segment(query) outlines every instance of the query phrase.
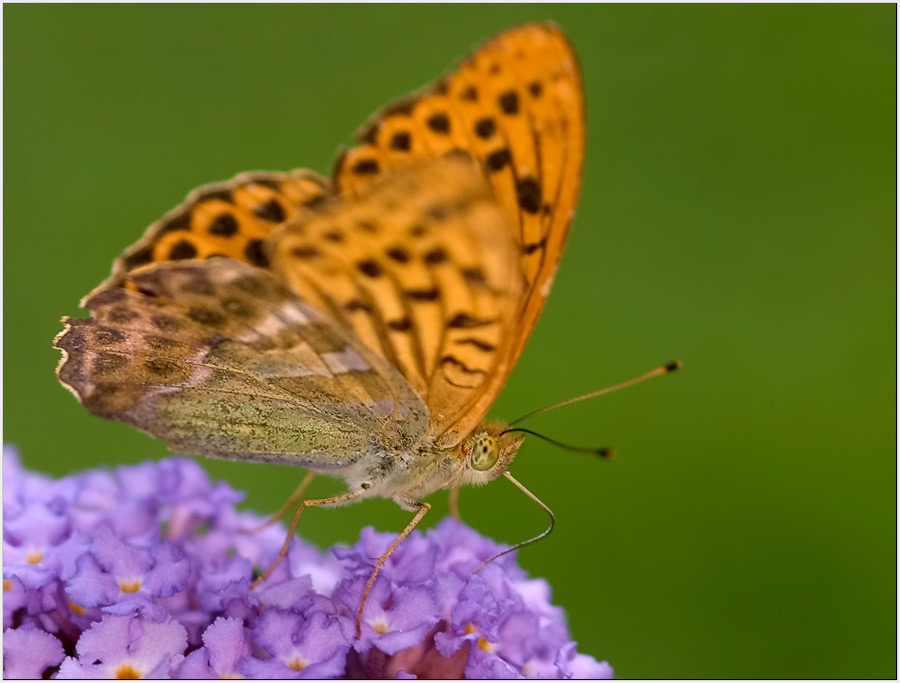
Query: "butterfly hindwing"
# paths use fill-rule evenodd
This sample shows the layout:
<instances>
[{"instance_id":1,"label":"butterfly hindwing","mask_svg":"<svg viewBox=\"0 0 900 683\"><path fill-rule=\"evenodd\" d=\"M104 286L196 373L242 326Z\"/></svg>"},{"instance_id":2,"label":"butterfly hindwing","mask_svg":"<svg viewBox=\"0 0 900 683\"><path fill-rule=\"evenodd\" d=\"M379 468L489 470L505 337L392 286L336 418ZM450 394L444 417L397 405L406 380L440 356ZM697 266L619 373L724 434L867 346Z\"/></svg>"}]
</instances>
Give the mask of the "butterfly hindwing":
<instances>
[{"instance_id":1,"label":"butterfly hindwing","mask_svg":"<svg viewBox=\"0 0 900 683\"><path fill-rule=\"evenodd\" d=\"M338 329L325 315L301 300L265 271L222 257L206 261L156 264L134 271L127 280L135 287L114 287L98 292L84 303L92 312L90 319L65 319L66 327L54 344L65 352L57 375L93 414L131 424L167 442L172 450L245 460L276 461L325 469L343 467L375 444L396 450L417 440L427 425L427 410L402 375L348 332Z\"/></svg>"},{"instance_id":2,"label":"butterfly hindwing","mask_svg":"<svg viewBox=\"0 0 900 683\"><path fill-rule=\"evenodd\" d=\"M275 226L314 206L330 191L328 182L309 170L296 170L288 173L264 172L243 173L226 182L207 185L192 191L184 202L148 228L142 239L130 247L115 261L112 274L103 286L119 285L127 272L153 262L204 259L214 256L226 256L260 267L268 267L269 261L262 244Z\"/></svg>"}]
</instances>

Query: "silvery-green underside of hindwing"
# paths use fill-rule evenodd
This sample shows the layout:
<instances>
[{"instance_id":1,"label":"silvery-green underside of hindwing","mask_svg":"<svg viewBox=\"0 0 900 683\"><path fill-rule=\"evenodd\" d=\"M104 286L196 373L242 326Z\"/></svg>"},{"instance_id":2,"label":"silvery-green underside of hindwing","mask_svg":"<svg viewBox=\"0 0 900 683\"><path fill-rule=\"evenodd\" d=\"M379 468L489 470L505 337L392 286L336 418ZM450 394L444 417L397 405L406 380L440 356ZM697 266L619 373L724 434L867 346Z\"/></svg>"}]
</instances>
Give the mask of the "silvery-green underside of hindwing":
<instances>
[{"instance_id":1,"label":"silvery-green underside of hindwing","mask_svg":"<svg viewBox=\"0 0 900 683\"><path fill-rule=\"evenodd\" d=\"M70 318L54 344L65 352L58 370L59 379L96 415L125 422L166 441L172 450L224 458L296 464L324 471L346 468L364 453L407 451L419 441L428 423L428 411L420 397L397 370L322 313L296 297L268 273L225 257L207 260L154 264L131 275L132 285L98 291L84 302L93 315L87 319Z\"/></svg>"}]
</instances>

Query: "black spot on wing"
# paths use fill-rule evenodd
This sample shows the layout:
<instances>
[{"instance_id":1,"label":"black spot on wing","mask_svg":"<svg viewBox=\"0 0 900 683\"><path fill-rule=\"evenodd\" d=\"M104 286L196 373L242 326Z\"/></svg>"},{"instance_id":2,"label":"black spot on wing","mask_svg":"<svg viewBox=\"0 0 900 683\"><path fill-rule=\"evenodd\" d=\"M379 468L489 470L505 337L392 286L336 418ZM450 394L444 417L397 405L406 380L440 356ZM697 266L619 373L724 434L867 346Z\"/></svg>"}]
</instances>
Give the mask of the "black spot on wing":
<instances>
[{"instance_id":1,"label":"black spot on wing","mask_svg":"<svg viewBox=\"0 0 900 683\"><path fill-rule=\"evenodd\" d=\"M462 268L462 274L464 278L470 285L478 287L484 286L486 283L486 278L484 272L477 267Z\"/></svg>"},{"instance_id":2,"label":"black spot on wing","mask_svg":"<svg viewBox=\"0 0 900 683\"><path fill-rule=\"evenodd\" d=\"M321 255L320 250L314 246L298 246L292 248L290 253L293 257L304 260L309 260L317 258Z\"/></svg>"},{"instance_id":3,"label":"black spot on wing","mask_svg":"<svg viewBox=\"0 0 900 683\"><path fill-rule=\"evenodd\" d=\"M501 94L498 98L498 104L503 112L508 115L516 115L519 111L519 99L517 93L513 90Z\"/></svg>"},{"instance_id":4,"label":"black spot on wing","mask_svg":"<svg viewBox=\"0 0 900 683\"><path fill-rule=\"evenodd\" d=\"M390 148L397 151L409 151L411 148L411 137L409 133L405 131L400 131L393 135L390 142Z\"/></svg>"},{"instance_id":5,"label":"black spot on wing","mask_svg":"<svg viewBox=\"0 0 900 683\"><path fill-rule=\"evenodd\" d=\"M403 246L394 246L389 248L386 252L389 258L398 263L408 263L410 260L410 254Z\"/></svg>"},{"instance_id":6,"label":"black spot on wing","mask_svg":"<svg viewBox=\"0 0 900 683\"><path fill-rule=\"evenodd\" d=\"M460 370L467 374L472 374L485 375L486 371L475 368L471 368L463 362L451 355L444 355L440 361L441 365L451 365L456 367Z\"/></svg>"},{"instance_id":7,"label":"black spot on wing","mask_svg":"<svg viewBox=\"0 0 900 683\"><path fill-rule=\"evenodd\" d=\"M527 244L523 245L522 250L525 255L530 255L539 250L545 248L546 244L546 236L537 242Z\"/></svg>"},{"instance_id":8,"label":"black spot on wing","mask_svg":"<svg viewBox=\"0 0 900 683\"><path fill-rule=\"evenodd\" d=\"M244 254L250 263L259 267L266 268L269 264L269 260L265 253L263 246L263 241L259 239L253 239L255 240L250 240L244 250Z\"/></svg>"},{"instance_id":9,"label":"black spot on wing","mask_svg":"<svg viewBox=\"0 0 900 683\"><path fill-rule=\"evenodd\" d=\"M488 326L497 322L496 318L479 318L472 316L467 313L458 313L451 318L448 322L448 327L456 329L473 329Z\"/></svg>"},{"instance_id":10,"label":"black spot on wing","mask_svg":"<svg viewBox=\"0 0 900 683\"><path fill-rule=\"evenodd\" d=\"M280 203L276 199L271 199L253 208L253 213L258 217L268 222L279 223L285 220L286 216L285 210Z\"/></svg>"},{"instance_id":11,"label":"black spot on wing","mask_svg":"<svg viewBox=\"0 0 900 683\"><path fill-rule=\"evenodd\" d=\"M353 168L353 172L357 175L373 175L379 172L380 168L377 160L371 159L363 159L356 163Z\"/></svg>"},{"instance_id":12,"label":"black spot on wing","mask_svg":"<svg viewBox=\"0 0 900 683\"><path fill-rule=\"evenodd\" d=\"M400 319L394 320L388 322L388 326L391 330L395 331L399 331L406 332L410 330L412 326L410 319L406 317Z\"/></svg>"},{"instance_id":13,"label":"black spot on wing","mask_svg":"<svg viewBox=\"0 0 900 683\"><path fill-rule=\"evenodd\" d=\"M461 101L472 102L477 101L478 97L478 93L477 89L473 86L469 86L460 92L459 98Z\"/></svg>"},{"instance_id":14,"label":"black spot on wing","mask_svg":"<svg viewBox=\"0 0 900 683\"><path fill-rule=\"evenodd\" d=\"M468 337L462 339L456 340L455 344L462 345L467 345L472 346L484 352L492 352L496 350L496 346L495 345L480 339L473 337Z\"/></svg>"},{"instance_id":15,"label":"black spot on wing","mask_svg":"<svg viewBox=\"0 0 900 683\"><path fill-rule=\"evenodd\" d=\"M511 162L511 155L509 150L504 147L489 154L486 159L485 162L487 169L491 172L498 172Z\"/></svg>"},{"instance_id":16,"label":"black spot on wing","mask_svg":"<svg viewBox=\"0 0 900 683\"><path fill-rule=\"evenodd\" d=\"M427 251L423 257L424 262L429 265L437 265L446 262L448 258L447 252L442 247L437 247Z\"/></svg>"},{"instance_id":17,"label":"black spot on wing","mask_svg":"<svg viewBox=\"0 0 900 683\"><path fill-rule=\"evenodd\" d=\"M239 226L237 221L233 215L229 213L220 213L209 226L208 233L219 236L228 237L232 236L238 232Z\"/></svg>"},{"instance_id":18,"label":"black spot on wing","mask_svg":"<svg viewBox=\"0 0 900 683\"><path fill-rule=\"evenodd\" d=\"M375 261L371 259L357 262L357 267L365 276L372 278L377 278L383 273L381 266Z\"/></svg>"},{"instance_id":19,"label":"black spot on wing","mask_svg":"<svg viewBox=\"0 0 900 683\"><path fill-rule=\"evenodd\" d=\"M434 132L445 135L450 132L450 121L448 117L445 113L439 112L428 118L427 123L428 127Z\"/></svg>"},{"instance_id":20,"label":"black spot on wing","mask_svg":"<svg viewBox=\"0 0 900 683\"><path fill-rule=\"evenodd\" d=\"M483 139L489 139L494 135L496 128L494 120L488 117L477 121L474 128L476 135Z\"/></svg>"},{"instance_id":21,"label":"black spot on wing","mask_svg":"<svg viewBox=\"0 0 900 683\"><path fill-rule=\"evenodd\" d=\"M413 301L420 302L430 302L437 301L440 297L440 290L436 288L432 288L428 289L413 289L405 290L404 293L406 297Z\"/></svg>"},{"instance_id":22,"label":"black spot on wing","mask_svg":"<svg viewBox=\"0 0 900 683\"><path fill-rule=\"evenodd\" d=\"M541 204L541 187L537 180L532 176L528 176L517 181L517 197L520 208L527 213L532 214L538 214Z\"/></svg>"},{"instance_id":23,"label":"black spot on wing","mask_svg":"<svg viewBox=\"0 0 900 683\"><path fill-rule=\"evenodd\" d=\"M195 258L198 252L196 248L189 240L181 240L171 247L168 257L172 260L181 260Z\"/></svg>"},{"instance_id":24,"label":"black spot on wing","mask_svg":"<svg viewBox=\"0 0 900 683\"><path fill-rule=\"evenodd\" d=\"M358 299L354 299L349 301L344 304L344 308L349 312L360 311L368 313L372 313L373 311L371 305L364 301Z\"/></svg>"}]
</instances>

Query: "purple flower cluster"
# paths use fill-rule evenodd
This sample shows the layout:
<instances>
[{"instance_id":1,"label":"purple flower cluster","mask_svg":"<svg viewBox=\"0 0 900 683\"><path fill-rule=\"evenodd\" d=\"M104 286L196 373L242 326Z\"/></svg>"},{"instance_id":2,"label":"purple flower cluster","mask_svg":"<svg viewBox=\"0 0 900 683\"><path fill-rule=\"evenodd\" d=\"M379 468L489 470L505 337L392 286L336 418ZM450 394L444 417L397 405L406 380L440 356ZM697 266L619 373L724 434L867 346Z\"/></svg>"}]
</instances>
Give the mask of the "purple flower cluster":
<instances>
[{"instance_id":1,"label":"purple flower cluster","mask_svg":"<svg viewBox=\"0 0 900 683\"><path fill-rule=\"evenodd\" d=\"M224 483L211 483L202 469L190 459L175 458L107 471L97 470L55 480L24 470L12 448L3 452L3 545L4 677L11 678L464 678L610 678L612 668L576 651L565 626L563 609L552 606L547 582L528 578L510 553L473 576L472 570L501 547L448 518L426 534L414 532L389 559L375 584L363 614L361 638L356 638L355 615L367 580L377 558L395 537L366 528L353 548L333 548L328 555L295 537L288 557L263 584L251 592L252 578L275 559L284 539L284 527L277 524L255 534L244 531L264 521L258 515L234 509L242 496Z\"/></svg>"}]
</instances>

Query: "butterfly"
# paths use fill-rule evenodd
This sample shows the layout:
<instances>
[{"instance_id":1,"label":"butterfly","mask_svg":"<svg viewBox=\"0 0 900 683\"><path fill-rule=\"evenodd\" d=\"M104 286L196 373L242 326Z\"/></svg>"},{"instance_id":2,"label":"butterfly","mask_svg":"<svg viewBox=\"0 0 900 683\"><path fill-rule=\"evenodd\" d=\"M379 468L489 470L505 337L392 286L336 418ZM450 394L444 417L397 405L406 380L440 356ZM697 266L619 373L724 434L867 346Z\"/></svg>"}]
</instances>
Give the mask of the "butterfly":
<instances>
[{"instance_id":1,"label":"butterfly","mask_svg":"<svg viewBox=\"0 0 900 683\"><path fill-rule=\"evenodd\" d=\"M299 502L282 556L305 507L335 506L374 496L389 498L416 515L375 566L357 615L357 632L368 593L382 564L431 507L421 499L435 491L509 477L508 468L525 437L485 417L523 349L547 297L570 226L581 185L585 128L583 87L575 55L565 35L554 24L538 23L518 27L492 38L434 84L381 110L358 131L356 145L338 154L329 180L304 169L287 173L249 173L196 190L115 261L112 275L81 302L90 318L67 318L53 345L63 352L56 376L95 415L127 423L166 441L171 450L237 460L289 464L344 478L349 488L344 494Z\"/></svg>"}]
</instances>

